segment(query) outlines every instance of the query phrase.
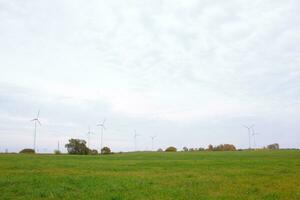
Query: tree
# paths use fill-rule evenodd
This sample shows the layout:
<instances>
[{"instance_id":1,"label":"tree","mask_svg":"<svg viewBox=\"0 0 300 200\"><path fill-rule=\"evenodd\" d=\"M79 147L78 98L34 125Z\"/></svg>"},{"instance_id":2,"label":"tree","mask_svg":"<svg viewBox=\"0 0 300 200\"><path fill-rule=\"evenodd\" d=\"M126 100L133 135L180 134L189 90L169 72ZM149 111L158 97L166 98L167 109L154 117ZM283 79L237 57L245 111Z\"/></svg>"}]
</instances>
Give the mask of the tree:
<instances>
[{"instance_id":1,"label":"tree","mask_svg":"<svg viewBox=\"0 0 300 200\"><path fill-rule=\"evenodd\" d=\"M221 144L212 148L214 149L212 150L217 151L235 151L236 149L234 145L230 144Z\"/></svg>"},{"instance_id":2,"label":"tree","mask_svg":"<svg viewBox=\"0 0 300 200\"><path fill-rule=\"evenodd\" d=\"M24 149L19 152L20 153L33 154L35 154L35 150L33 149Z\"/></svg>"},{"instance_id":3,"label":"tree","mask_svg":"<svg viewBox=\"0 0 300 200\"><path fill-rule=\"evenodd\" d=\"M187 147L183 147L183 151L186 152L188 151L188 148Z\"/></svg>"},{"instance_id":4,"label":"tree","mask_svg":"<svg viewBox=\"0 0 300 200\"><path fill-rule=\"evenodd\" d=\"M98 153L99 152L95 149L91 150L90 150L89 154L92 155L97 155Z\"/></svg>"},{"instance_id":5,"label":"tree","mask_svg":"<svg viewBox=\"0 0 300 200\"><path fill-rule=\"evenodd\" d=\"M161 152L163 152L163 150L164 149L160 148L156 151Z\"/></svg>"},{"instance_id":6,"label":"tree","mask_svg":"<svg viewBox=\"0 0 300 200\"><path fill-rule=\"evenodd\" d=\"M230 144L221 144L217 146L212 146L211 143L208 147L208 150L211 151L236 151L236 147L234 145Z\"/></svg>"},{"instance_id":7,"label":"tree","mask_svg":"<svg viewBox=\"0 0 300 200\"><path fill-rule=\"evenodd\" d=\"M272 150L278 150L279 148L279 144L277 143L273 143L275 144L271 144L267 146L267 149Z\"/></svg>"},{"instance_id":8,"label":"tree","mask_svg":"<svg viewBox=\"0 0 300 200\"><path fill-rule=\"evenodd\" d=\"M232 144L223 144L222 152L223 151L235 151L236 149L236 147Z\"/></svg>"},{"instance_id":9,"label":"tree","mask_svg":"<svg viewBox=\"0 0 300 200\"><path fill-rule=\"evenodd\" d=\"M62 153L58 150L54 150L54 154L56 155L60 155Z\"/></svg>"},{"instance_id":10,"label":"tree","mask_svg":"<svg viewBox=\"0 0 300 200\"><path fill-rule=\"evenodd\" d=\"M75 139L70 139L68 144L65 145L65 147L66 147L69 154L75 154L86 155L90 153L90 149L86 146L86 142L85 140Z\"/></svg>"},{"instance_id":11,"label":"tree","mask_svg":"<svg viewBox=\"0 0 300 200\"><path fill-rule=\"evenodd\" d=\"M111 149L108 147L103 147L101 150L101 154L110 154L111 153Z\"/></svg>"},{"instance_id":12,"label":"tree","mask_svg":"<svg viewBox=\"0 0 300 200\"><path fill-rule=\"evenodd\" d=\"M177 150L175 147L171 146L165 149L167 150L164 151L169 152L176 152Z\"/></svg>"}]
</instances>

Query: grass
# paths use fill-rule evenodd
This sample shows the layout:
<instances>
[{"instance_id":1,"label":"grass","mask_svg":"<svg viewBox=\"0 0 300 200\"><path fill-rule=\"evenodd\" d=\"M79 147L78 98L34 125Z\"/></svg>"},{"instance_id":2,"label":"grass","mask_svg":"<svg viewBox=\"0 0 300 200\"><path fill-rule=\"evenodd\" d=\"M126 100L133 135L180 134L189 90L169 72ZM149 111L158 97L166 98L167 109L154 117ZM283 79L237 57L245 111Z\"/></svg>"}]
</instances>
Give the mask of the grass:
<instances>
[{"instance_id":1,"label":"grass","mask_svg":"<svg viewBox=\"0 0 300 200\"><path fill-rule=\"evenodd\" d=\"M236 199L263 200L300 200L300 151L274 151L210 152L166 153L162 152L146 153L128 153L103 156L42 155L34 155L4 154L0 155L0 200L13 199L70 199L133 200L232 200Z\"/></svg>"}]
</instances>

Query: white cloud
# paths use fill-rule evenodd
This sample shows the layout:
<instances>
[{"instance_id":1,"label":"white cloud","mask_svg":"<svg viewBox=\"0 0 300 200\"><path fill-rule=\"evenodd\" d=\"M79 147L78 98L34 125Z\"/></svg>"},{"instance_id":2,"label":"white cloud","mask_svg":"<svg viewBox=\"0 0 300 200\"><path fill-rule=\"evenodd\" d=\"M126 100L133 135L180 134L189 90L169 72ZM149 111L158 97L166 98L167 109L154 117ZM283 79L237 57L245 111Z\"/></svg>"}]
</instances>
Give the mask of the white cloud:
<instances>
[{"instance_id":1,"label":"white cloud","mask_svg":"<svg viewBox=\"0 0 300 200\"><path fill-rule=\"evenodd\" d=\"M155 120L162 128L158 131L162 138L161 145L167 144L166 139L179 127L169 128L168 123L173 125L179 122L190 124L205 123L206 136L193 135L194 140L200 139L210 143L227 138L220 133L233 132L232 142L243 145L243 138L238 137L240 129L219 127L217 131L212 126L210 121L222 124L226 122L239 126L242 121L250 120L261 125L269 120L293 124L292 132L296 132L297 127L292 118L297 118L300 83L299 54L300 30L299 3L293 0L283 1L175 1L96 1L61 1L25 2L1 0L0 5L0 81L0 96L1 122L9 123L3 129L20 135L22 125L10 128L11 122L30 117L40 106L47 116L45 123L62 132L70 132L75 129L76 134L82 133L89 124L88 118L96 121L104 116L111 117L112 122L131 124L126 130L120 127L129 136L136 125L147 135L157 130L146 125L148 120ZM180 145L183 135L178 131L178 137L174 137L173 143ZM296 146L292 141L285 140L285 146ZM128 142L123 142L122 148L129 149ZM198 126L190 131L194 133L201 131ZM269 127L265 132L272 133L275 128ZM277 138L285 138L289 132ZM121 138L127 138L114 132ZM120 129L115 123L115 130Z\"/></svg>"}]
</instances>

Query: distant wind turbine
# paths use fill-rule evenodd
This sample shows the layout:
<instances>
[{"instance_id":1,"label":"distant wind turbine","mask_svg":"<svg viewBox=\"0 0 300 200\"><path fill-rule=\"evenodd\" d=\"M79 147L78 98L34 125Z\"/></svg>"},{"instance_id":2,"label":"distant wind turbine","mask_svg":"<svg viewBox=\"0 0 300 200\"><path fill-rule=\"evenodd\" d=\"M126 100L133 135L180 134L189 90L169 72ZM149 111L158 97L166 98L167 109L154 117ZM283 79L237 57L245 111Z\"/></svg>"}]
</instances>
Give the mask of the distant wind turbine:
<instances>
[{"instance_id":1,"label":"distant wind turbine","mask_svg":"<svg viewBox=\"0 0 300 200\"><path fill-rule=\"evenodd\" d=\"M90 148L90 136L93 132L90 131L90 126L89 129L87 133L88 137L88 140L87 147Z\"/></svg>"},{"instance_id":2,"label":"distant wind turbine","mask_svg":"<svg viewBox=\"0 0 300 200\"><path fill-rule=\"evenodd\" d=\"M243 126L248 129L249 145L249 149L251 149L251 129L255 126L253 124L249 126L243 125Z\"/></svg>"},{"instance_id":3,"label":"distant wind turbine","mask_svg":"<svg viewBox=\"0 0 300 200\"><path fill-rule=\"evenodd\" d=\"M104 119L102 123L97 124L97 126L101 127L101 135L100 148L100 152L99 150L100 154L103 147L103 138L104 130L106 129L105 125L106 119Z\"/></svg>"},{"instance_id":4,"label":"distant wind turbine","mask_svg":"<svg viewBox=\"0 0 300 200\"><path fill-rule=\"evenodd\" d=\"M36 150L36 131L37 125L36 127L37 123L41 126L41 122L39 120L40 109L37 114L36 118L35 118L30 121L34 121L34 143L33 148L35 152Z\"/></svg>"},{"instance_id":5,"label":"distant wind turbine","mask_svg":"<svg viewBox=\"0 0 300 200\"><path fill-rule=\"evenodd\" d=\"M60 151L60 143L58 139L57 146L57 151Z\"/></svg>"},{"instance_id":6,"label":"distant wind turbine","mask_svg":"<svg viewBox=\"0 0 300 200\"><path fill-rule=\"evenodd\" d=\"M260 134L256 132L255 131L253 126L252 129L252 133L254 145L255 150L257 148L256 144L256 140L255 136Z\"/></svg>"},{"instance_id":7,"label":"distant wind turbine","mask_svg":"<svg viewBox=\"0 0 300 200\"><path fill-rule=\"evenodd\" d=\"M151 138L151 149L153 152L153 147L154 139L157 137L155 136L150 136Z\"/></svg>"},{"instance_id":8,"label":"distant wind turbine","mask_svg":"<svg viewBox=\"0 0 300 200\"><path fill-rule=\"evenodd\" d=\"M137 151L137 136L141 136L138 134L137 133L135 129L134 133L135 131L134 137L134 141L135 151Z\"/></svg>"}]
</instances>

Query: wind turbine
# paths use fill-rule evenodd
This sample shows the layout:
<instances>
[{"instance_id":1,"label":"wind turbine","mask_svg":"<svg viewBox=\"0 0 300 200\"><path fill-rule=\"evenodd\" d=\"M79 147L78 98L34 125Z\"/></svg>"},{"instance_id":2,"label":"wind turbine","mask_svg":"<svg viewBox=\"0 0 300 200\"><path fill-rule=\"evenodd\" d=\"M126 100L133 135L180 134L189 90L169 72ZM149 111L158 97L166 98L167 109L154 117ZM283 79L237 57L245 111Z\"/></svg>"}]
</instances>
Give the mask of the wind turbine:
<instances>
[{"instance_id":1,"label":"wind turbine","mask_svg":"<svg viewBox=\"0 0 300 200\"><path fill-rule=\"evenodd\" d=\"M105 129L106 129L104 124L105 124L106 119L104 118L103 122L96 125L100 127L101 127L101 136L100 147L100 151L99 152L101 153L103 146L103 134Z\"/></svg>"},{"instance_id":2,"label":"wind turbine","mask_svg":"<svg viewBox=\"0 0 300 200\"><path fill-rule=\"evenodd\" d=\"M256 148L256 142L255 135L259 135L259 133L255 132L254 127L252 127L252 133L254 145L255 150Z\"/></svg>"},{"instance_id":3,"label":"wind turbine","mask_svg":"<svg viewBox=\"0 0 300 200\"><path fill-rule=\"evenodd\" d=\"M89 146L90 144L90 136L93 132L90 131L90 127L89 126L89 131L87 133L88 137L88 141L87 146L89 148L91 147Z\"/></svg>"},{"instance_id":4,"label":"wind turbine","mask_svg":"<svg viewBox=\"0 0 300 200\"><path fill-rule=\"evenodd\" d=\"M36 131L37 125L36 127L37 123L41 126L41 122L39 121L39 117L40 111L39 109L36 117L37 118L35 118L30 121L34 121L34 143L33 148L35 152L36 150Z\"/></svg>"},{"instance_id":5,"label":"wind turbine","mask_svg":"<svg viewBox=\"0 0 300 200\"><path fill-rule=\"evenodd\" d=\"M60 143L58 139L57 146L57 150L60 151Z\"/></svg>"},{"instance_id":6,"label":"wind turbine","mask_svg":"<svg viewBox=\"0 0 300 200\"><path fill-rule=\"evenodd\" d=\"M135 132L137 131L135 129L134 133L135 131L134 138L135 151L137 151L137 136L141 136Z\"/></svg>"},{"instance_id":7,"label":"wind turbine","mask_svg":"<svg viewBox=\"0 0 300 200\"><path fill-rule=\"evenodd\" d=\"M249 126L243 125L243 126L248 129L249 145L249 149L251 149L251 129L255 126L253 124Z\"/></svg>"},{"instance_id":8,"label":"wind turbine","mask_svg":"<svg viewBox=\"0 0 300 200\"><path fill-rule=\"evenodd\" d=\"M151 149L153 152L153 145L154 139L157 137L155 136L150 136L151 138Z\"/></svg>"}]
</instances>

